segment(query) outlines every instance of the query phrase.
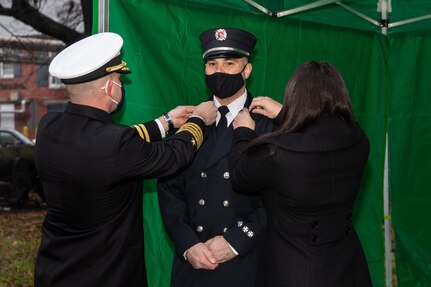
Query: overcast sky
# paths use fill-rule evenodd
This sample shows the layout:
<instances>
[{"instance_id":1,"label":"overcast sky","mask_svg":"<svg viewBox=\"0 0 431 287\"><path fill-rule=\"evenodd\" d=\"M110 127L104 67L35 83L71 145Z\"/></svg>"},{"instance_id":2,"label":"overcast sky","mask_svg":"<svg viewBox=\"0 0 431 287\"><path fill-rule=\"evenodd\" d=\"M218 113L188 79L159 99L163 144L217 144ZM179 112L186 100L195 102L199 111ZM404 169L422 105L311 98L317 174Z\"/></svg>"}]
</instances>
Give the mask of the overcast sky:
<instances>
[{"instance_id":1,"label":"overcast sky","mask_svg":"<svg viewBox=\"0 0 431 287\"><path fill-rule=\"evenodd\" d=\"M35 30L31 27L22 23L22 22L16 20L12 17L0 16L0 35L14 35L18 36L31 35L40 35L41 33ZM47 0L42 2L41 12L53 19L57 19L57 12L58 8L64 5L65 0ZM0 0L1 4L7 7L11 5L11 0Z\"/></svg>"},{"instance_id":2,"label":"overcast sky","mask_svg":"<svg viewBox=\"0 0 431 287\"><path fill-rule=\"evenodd\" d=\"M0 17L0 35L15 35L19 36L26 35L31 35L40 34L40 33L36 31L31 27L27 25L26 25L19 21L11 17L1 16Z\"/></svg>"}]
</instances>

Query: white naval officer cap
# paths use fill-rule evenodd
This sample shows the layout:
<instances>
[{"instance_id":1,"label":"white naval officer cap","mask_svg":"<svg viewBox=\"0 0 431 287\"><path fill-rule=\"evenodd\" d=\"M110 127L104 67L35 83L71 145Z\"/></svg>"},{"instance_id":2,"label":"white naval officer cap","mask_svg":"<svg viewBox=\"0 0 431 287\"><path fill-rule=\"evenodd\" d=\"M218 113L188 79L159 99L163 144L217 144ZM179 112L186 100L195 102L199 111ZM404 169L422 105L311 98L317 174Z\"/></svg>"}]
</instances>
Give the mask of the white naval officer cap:
<instances>
[{"instance_id":1,"label":"white naval officer cap","mask_svg":"<svg viewBox=\"0 0 431 287\"><path fill-rule=\"evenodd\" d=\"M114 72L125 74L130 73L130 69L126 67L126 62L121 60L120 51L123 44L123 40L121 36L115 33L109 32L104 32L87 37L69 46L59 53L52 61L49 67L49 71L52 76L57 78L66 84L79 84L95 80Z\"/></svg>"}]
</instances>

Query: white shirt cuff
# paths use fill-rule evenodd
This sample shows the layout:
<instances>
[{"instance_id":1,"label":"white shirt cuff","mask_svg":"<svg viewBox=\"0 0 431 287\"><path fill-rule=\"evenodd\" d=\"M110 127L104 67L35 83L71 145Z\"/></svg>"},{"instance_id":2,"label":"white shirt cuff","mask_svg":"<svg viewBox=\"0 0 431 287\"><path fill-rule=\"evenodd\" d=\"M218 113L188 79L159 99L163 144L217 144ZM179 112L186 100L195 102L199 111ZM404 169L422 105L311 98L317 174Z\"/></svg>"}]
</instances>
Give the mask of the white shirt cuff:
<instances>
[{"instance_id":1,"label":"white shirt cuff","mask_svg":"<svg viewBox=\"0 0 431 287\"><path fill-rule=\"evenodd\" d=\"M166 132L162 124L159 119L155 119L156 122L159 128L161 135L162 139L165 138L166 134Z\"/></svg>"},{"instance_id":2,"label":"white shirt cuff","mask_svg":"<svg viewBox=\"0 0 431 287\"><path fill-rule=\"evenodd\" d=\"M235 255L239 255L239 253L228 243L229 246Z\"/></svg>"}]
</instances>

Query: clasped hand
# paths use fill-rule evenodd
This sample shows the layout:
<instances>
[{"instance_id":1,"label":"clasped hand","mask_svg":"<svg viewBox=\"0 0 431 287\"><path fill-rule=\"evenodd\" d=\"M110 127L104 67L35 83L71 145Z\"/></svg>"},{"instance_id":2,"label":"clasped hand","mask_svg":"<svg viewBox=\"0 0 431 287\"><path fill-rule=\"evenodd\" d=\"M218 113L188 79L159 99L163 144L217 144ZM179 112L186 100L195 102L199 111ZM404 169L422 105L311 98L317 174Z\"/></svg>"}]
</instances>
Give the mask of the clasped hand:
<instances>
[{"instance_id":1,"label":"clasped hand","mask_svg":"<svg viewBox=\"0 0 431 287\"><path fill-rule=\"evenodd\" d=\"M218 267L219 264L228 261L232 259L236 256L233 252L228 243L223 236L216 236L203 243L199 243L193 246L187 250L186 257L189 263L196 269L204 269L213 270Z\"/></svg>"}]
</instances>

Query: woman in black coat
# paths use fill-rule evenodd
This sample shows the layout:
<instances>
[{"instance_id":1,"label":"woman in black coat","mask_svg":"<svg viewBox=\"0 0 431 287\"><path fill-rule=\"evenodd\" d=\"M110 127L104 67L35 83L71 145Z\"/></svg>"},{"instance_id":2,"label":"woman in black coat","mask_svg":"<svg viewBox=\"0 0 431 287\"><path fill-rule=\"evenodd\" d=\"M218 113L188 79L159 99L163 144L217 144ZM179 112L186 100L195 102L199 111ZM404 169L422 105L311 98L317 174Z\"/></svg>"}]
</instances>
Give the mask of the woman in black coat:
<instances>
[{"instance_id":1,"label":"woman in black coat","mask_svg":"<svg viewBox=\"0 0 431 287\"><path fill-rule=\"evenodd\" d=\"M335 67L325 62L306 62L295 71L287 84L283 106L269 98L257 98L251 106L252 111L272 118L276 117L279 127L276 131L259 137L254 133L254 123L247 110L242 111L234 121L234 142L229 164L232 184L236 192L254 194L260 192L267 210L268 218L266 237L260 260L259 277L261 286L328 287L359 287L372 286L368 269L362 246L351 222L353 205L359 188L369 152L369 141L359 125L353 120L351 104L344 81Z\"/></svg>"}]
</instances>

